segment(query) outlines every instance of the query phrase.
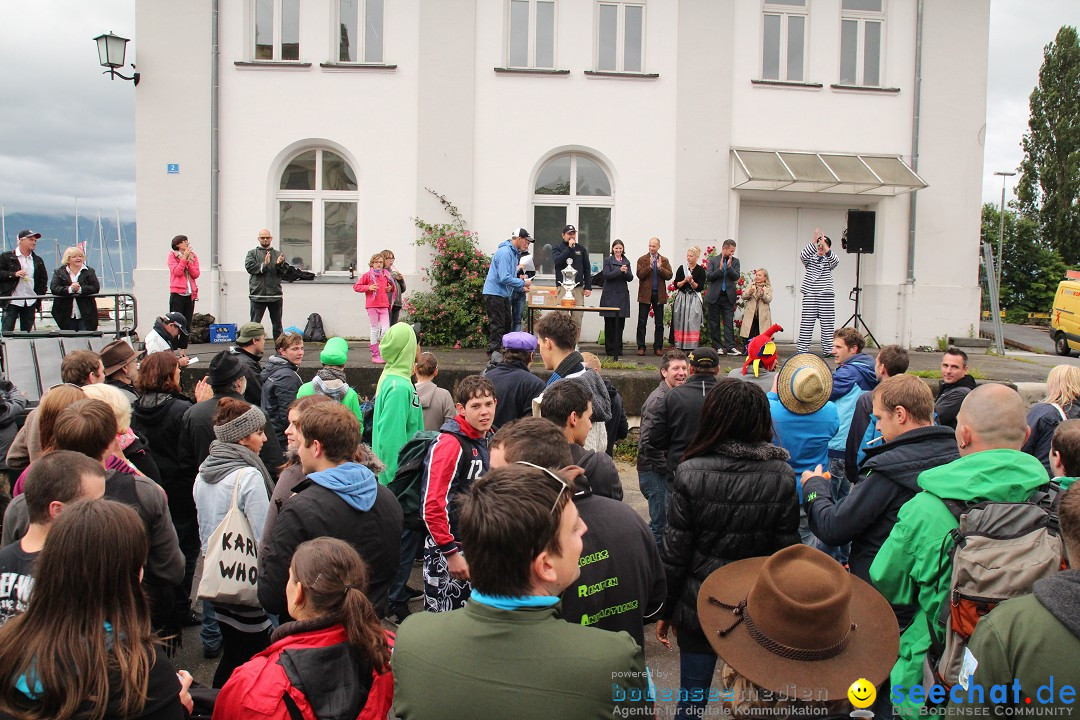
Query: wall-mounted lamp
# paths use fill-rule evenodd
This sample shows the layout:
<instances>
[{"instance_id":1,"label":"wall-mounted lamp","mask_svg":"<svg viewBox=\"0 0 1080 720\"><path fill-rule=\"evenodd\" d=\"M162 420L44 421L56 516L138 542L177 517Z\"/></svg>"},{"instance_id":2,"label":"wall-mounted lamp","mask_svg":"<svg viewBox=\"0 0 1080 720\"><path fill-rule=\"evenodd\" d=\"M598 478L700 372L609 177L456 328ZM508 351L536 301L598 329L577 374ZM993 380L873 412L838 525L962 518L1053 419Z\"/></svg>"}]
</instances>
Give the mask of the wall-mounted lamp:
<instances>
[{"instance_id":1,"label":"wall-mounted lamp","mask_svg":"<svg viewBox=\"0 0 1080 720\"><path fill-rule=\"evenodd\" d=\"M128 77L116 71L117 68L123 68L125 64L126 45L130 40L114 34L110 31L109 33L100 35L94 38L97 44L100 66L107 68L102 74L108 74L112 77L118 77L122 79L132 81L137 87L140 77L140 73L134 71L133 76Z\"/></svg>"}]
</instances>

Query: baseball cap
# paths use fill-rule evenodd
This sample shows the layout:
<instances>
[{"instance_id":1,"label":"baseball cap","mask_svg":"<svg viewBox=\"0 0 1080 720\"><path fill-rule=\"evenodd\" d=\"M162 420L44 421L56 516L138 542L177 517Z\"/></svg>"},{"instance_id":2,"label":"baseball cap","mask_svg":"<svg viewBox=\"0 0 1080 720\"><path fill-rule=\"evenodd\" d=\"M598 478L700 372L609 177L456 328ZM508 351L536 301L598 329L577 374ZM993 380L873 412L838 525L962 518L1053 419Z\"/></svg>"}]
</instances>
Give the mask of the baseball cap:
<instances>
[{"instance_id":1,"label":"baseball cap","mask_svg":"<svg viewBox=\"0 0 1080 720\"><path fill-rule=\"evenodd\" d=\"M532 334L524 332L512 332L502 335L502 348L509 350L519 350L529 352L536 352L538 349L538 344L536 338Z\"/></svg>"},{"instance_id":2,"label":"baseball cap","mask_svg":"<svg viewBox=\"0 0 1080 720\"><path fill-rule=\"evenodd\" d=\"M28 230L21 230L18 234L18 239L22 240L21 239L29 237L32 238L40 238L41 234L38 232L26 229Z\"/></svg>"},{"instance_id":3,"label":"baseball cap","mask_svg":"<svg viewBox=\"0 0 1080 720\"><path fill-rule=\"evenodd\" d=\"M695 349L688 354L688 359L692 367L700 369L710 369L719 367L719 355L712 347L703 346Z\"/></svg>"},{"instance_id":4,"label":"baseball cap","mask_svg":"<svg viewBox=\"0 0 1080 720\"><path fill-rule=\"evenodd\" d=\"M567 224L564 228L562 232L564 234L573 232L574 233L578 232L575 226L571 224Z\"/></svg>"},{"instance_id":5,"label":"baseball cap","mask_svg":"<svg viewBox=\"0 0 1080 720\"><path fill-rule=\"evenodd\" d=\"M531 236L528 230L522 227L518 227L512 232L511 237L513 239L521 238L528 239L531 244L534 240Z\"/></svg>"},{"instance_id":6,"label":"baseball cap","mask_svg":"<svg viewBox=\"0 0 1080 720\"><path fill-rule=\"evenodd\" d=\"M241 344L250 342L260 337L265 337L265 329L260 323L254 322L249 322L243 324L240 328L237 338L237 342Z\"/></svg>"},{"instance_id":7,"label":"baseball cap","mask_svg":"<svg viewBox=\"0 0 1080 720\"><path fill-rule=\"evenodd\" d=\"M182 334L187 335L188 331L187 322L185 316L179 312L170 312L163 317L165 324L175 323L179 326Z\"/></svg>"}]
</instances>

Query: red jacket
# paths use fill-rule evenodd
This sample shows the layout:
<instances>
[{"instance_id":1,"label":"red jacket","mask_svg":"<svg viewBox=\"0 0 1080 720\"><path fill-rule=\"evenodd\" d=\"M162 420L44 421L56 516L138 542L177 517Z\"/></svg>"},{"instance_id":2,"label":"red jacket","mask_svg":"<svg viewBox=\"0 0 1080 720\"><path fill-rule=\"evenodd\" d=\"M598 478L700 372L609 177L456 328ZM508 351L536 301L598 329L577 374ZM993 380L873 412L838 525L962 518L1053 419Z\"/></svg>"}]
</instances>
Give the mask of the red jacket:
<instances>
[{"instance_id":1,"label":"red jacket","mask_svg":"<svg viewBox=\"0 0 1080 720\"><path fill-rule=\"evenodd\" d=\"M198 300L198 289L196 280L200 275L200 269L197 256L193 253L190 260L179 259L175 251L171 251L168 256L168 265L170 273L170 293L183 294L186 290L187 282L190 277L191 295L193 300Z\"/></svg>"},{"instance_id":2,"label":"red jacket","mask_svg":"<svg viewBox=\"0 0 1080 720\"><path fill-rule=\"evenodd\" d=\"M285 624L274 634L287 633L269 647L235 670L217 696L212 720L238 720L261 719L291 720L284 696L288 695L305 720L316 720L320 717L341 716L344 702L356 705L356 720L381 720L387 717L393 701L393 676L388 667L381 674L360 666L350 651L344 627L340 624L325 625L316 621ZM394 634L387 631L387 643L393 647Z\"/></svg>"}]
</instances>

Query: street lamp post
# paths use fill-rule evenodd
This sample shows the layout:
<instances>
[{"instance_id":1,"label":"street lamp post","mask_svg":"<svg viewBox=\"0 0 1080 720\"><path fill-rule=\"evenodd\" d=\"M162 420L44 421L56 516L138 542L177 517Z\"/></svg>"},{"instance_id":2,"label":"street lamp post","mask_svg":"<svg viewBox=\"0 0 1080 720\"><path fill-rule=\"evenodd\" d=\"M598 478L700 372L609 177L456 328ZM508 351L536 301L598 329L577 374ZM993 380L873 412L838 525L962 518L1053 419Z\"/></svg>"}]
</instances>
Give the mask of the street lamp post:
<instances>
[{"instance_id":1,"label":"street lamp post","mask_svg":"<svg viewBox=\"0 0 1080 720\"><path fill-rule=\"evenodd\" d=\"M125 64L126 45L130 40L116 35L111 32L94 37L97 46L99 57L99 64L107 69L102 74L109 74L111 78L119 77L124 80L133 81L137 87L141 73L135 72L129 77L117 72L117 68L122 69Z\"/></svg>"},{"instance_id":2,"label":"street lamp post","mask_svg":"<svg viewBox=\"0 0 1080 720\"><path fill-rule=\"evenodd\" d=\"M1002 176L1002 190L1000 214L999 237L997 272L997 284L999 300L1000 301L1003 252L1003 244L1005 204L1006 178L1015 176L1017 172L995 171L994 176Z\"/></svg>"}]
</instances>

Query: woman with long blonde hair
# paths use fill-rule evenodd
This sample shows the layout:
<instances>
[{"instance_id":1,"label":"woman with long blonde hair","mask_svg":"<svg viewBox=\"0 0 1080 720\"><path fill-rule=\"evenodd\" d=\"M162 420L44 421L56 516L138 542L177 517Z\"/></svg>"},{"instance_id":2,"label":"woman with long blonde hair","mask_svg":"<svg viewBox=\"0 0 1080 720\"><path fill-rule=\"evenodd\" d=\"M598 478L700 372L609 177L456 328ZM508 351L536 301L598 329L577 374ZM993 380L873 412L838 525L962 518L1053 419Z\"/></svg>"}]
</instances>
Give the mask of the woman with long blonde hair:
<instances>
[{"instance_id":1,"label":"woman with long blonde hair","mask_svg":"<svg viewBox=\"0 0 1080 720\"><path fill-rule=\"evenodd\" d=\"M745 291L744 296L744 306L741 320L740 335L747 341L772 326L771 309L771 302L773 298L773 290L767 269L761 268L753 271L753 281Z\"/></svg>"},{"instance_id":2,"label":"woman with long blonde hair","mask_svg":"<svg viewBox=\"0 0 1080 720\"><path fill-rule=\"evenodd\" d=\"M1068 419L1080 418L1080 405L1077 401L1080 396L1080 367L1063 364L1050 369L1047 380L1047 395L1042 402L1036 403L1030 410L1027 416L1027 424L1030 430L1029 436L1021 450L1032 455L1042 463L1047 470L1049 477L1053 477L1049 457L1054 431L1061 422Z\"/></svg>"}]
</instances>

